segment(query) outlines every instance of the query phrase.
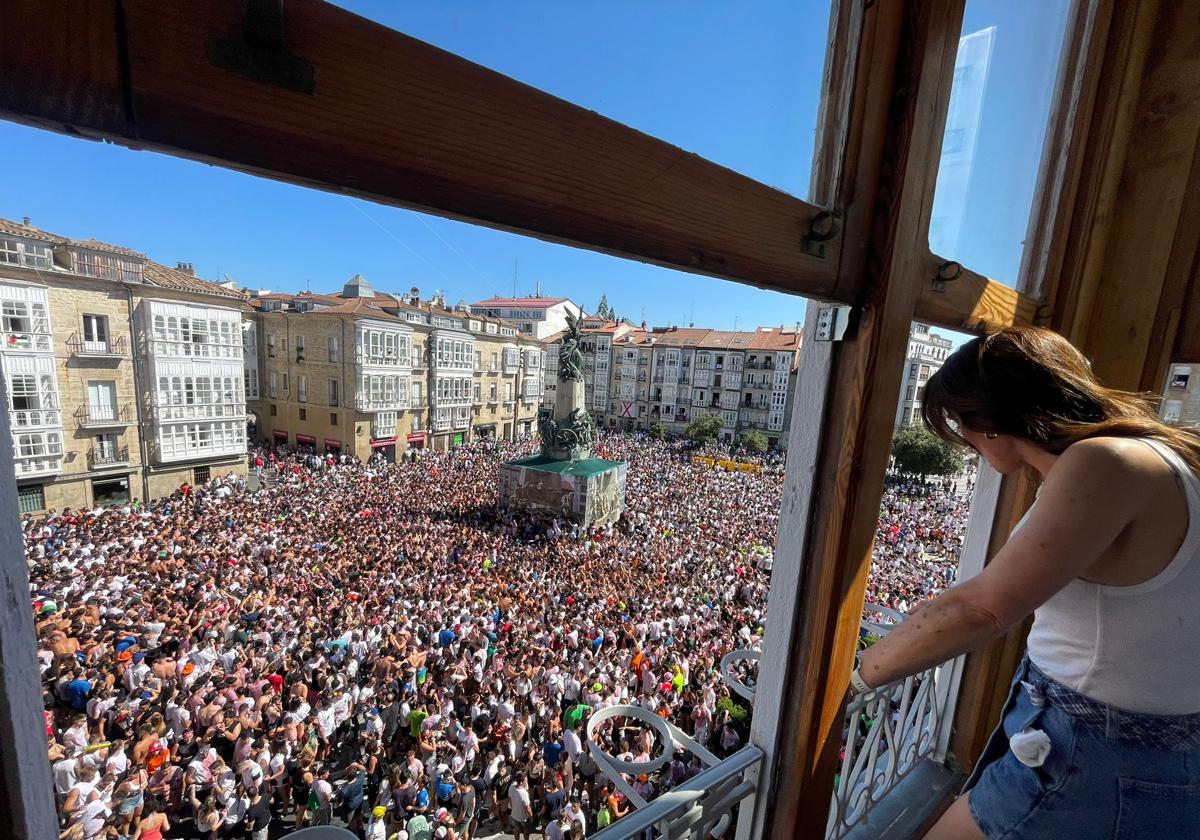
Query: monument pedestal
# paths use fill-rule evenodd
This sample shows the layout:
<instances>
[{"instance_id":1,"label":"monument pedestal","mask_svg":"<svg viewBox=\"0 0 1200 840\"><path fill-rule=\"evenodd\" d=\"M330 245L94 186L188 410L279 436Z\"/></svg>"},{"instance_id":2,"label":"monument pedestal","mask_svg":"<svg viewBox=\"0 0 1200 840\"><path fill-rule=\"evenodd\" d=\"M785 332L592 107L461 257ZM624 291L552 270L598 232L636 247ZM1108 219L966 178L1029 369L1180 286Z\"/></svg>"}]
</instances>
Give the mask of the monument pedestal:
<instances>
[{"instance_id":1,"label":"monument pedestal","mask_svg":"<svg viewBox=\"0 0 1200 840\"><path fill-rule=\"evenodd\" d=\"M606 526L620 518L625 502L626 468L625 462L594 458L585 458L574 461L553 459L545 455L537 455L502 464L500 468L499 497L502 505L543 515L561 517L587 526Z\"/></svg>"}]
</instances>

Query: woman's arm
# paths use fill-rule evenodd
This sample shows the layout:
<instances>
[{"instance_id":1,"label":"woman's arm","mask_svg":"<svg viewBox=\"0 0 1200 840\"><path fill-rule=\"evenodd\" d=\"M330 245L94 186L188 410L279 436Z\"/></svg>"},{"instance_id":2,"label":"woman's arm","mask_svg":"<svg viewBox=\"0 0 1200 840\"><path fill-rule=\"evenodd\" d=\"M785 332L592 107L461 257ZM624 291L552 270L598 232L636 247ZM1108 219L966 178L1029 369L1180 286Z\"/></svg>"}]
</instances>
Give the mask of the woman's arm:
<instances>
[{"instance_id":1,"label":"woman's arm","mask_svg":"<svg viewBox=\"0 0 1200 840\"><path fill-rule=\"evenodd\" d=\"M1085 574L1146 504L1147 474L1128 463L1121 443L1096 438L1072 445L1056 462L1048 473L1037 503L1023 525L980 574L932 599L861 655L861 677L873 688L925 670L963 653L979 649L1014 626L1077 577Z\"/></svg>"}]
</instances>

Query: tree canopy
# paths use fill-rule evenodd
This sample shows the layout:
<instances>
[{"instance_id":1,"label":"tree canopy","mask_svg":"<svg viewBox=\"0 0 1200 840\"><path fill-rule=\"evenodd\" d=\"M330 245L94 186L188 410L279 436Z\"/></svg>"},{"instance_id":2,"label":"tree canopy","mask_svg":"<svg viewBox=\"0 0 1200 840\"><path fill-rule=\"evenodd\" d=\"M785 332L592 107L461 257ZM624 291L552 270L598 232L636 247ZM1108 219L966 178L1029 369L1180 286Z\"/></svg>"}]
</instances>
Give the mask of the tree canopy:
<instances>
[{"instance_id":1,"label":"tree canopy","mask_svg":"<svg viewBox=\"0 0 1200 840\"><path fill-rule=\"evenodd\" d=\"M699 444L706 444L716 440L723 425L722 421L719 416L707 414L694 420L687 426L685 434L690 439Z\"/></svg>"},{"instance_id":2,"label":"tree canopy","mask_svg":"<svg viewBox=\"0 0 1200 840\"><path fill-rule=\"evenodd\" d=\"M606 294L602 294L595 313L596 317L603 318L609 320L616 320L615 312L612 306L608 303Z\"/></svg>"},{"instance_id":3,"label":"tree canopy","mask_svg":"<svg viewBox=\"0 0 1200 840\"><path fill-rule=\"evenodd\" d=\"M656 422L649 427L649 436L654 439L661 440L665 438L667 433L667 428L665 424L661 422Z\"/></svg>"},{"instance_id":4,"label":"tree canopy","mask_svg":"<svg viewBox=\"0 0 1200 840\"><path fill-rule=\"evenodd\" d=\"M742 436L741 441L742 445L747 449L753 452L762 453L766 452L769 446L769 442L764 434L757 430L752 430Z\"/></svg>"},{"instance_id":5,"label":"tree canopy","mask_svg":"<svg viewBox=\"0 0 1200 840\"><path fill-rule=\"evenodd\" d=\"M895 434L892 441L891 452L895 459L897 468L906 473L943 476L957 473L963 468L964 460L960 451L955 447L938 438L922 425L905 426Z\"/></svg>"}]
</instances>

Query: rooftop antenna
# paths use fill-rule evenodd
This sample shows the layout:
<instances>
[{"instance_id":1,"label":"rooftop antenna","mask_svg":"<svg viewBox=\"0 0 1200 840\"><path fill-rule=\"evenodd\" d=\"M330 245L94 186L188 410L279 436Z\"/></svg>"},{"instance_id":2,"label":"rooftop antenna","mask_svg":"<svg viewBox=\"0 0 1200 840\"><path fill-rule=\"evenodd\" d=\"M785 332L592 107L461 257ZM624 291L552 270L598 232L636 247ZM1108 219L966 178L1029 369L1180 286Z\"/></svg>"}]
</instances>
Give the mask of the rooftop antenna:
<instances>
[{"instance_id":1,"label":"rooftop antenna","mask_svg":"<svg viewBox=\"0 0 1200 840\"><path fill-rule=\"evenodd\" d=\"M514 260L513 285L513 298L516 298L517 294L517 283L519 263L519 258Z\"/></svg>"},{"instance_id":2,"label":"rooftop antenna","mask_svg":"<svg viewBox=\"0 0 1200 840\"><path fill-rule=\"evenodd\" d=\"M733 331L736 332L738 327L739 320L739 316L735 316L734 323Z\"/></svg>"},{"instance_id":3,"label":"rooftop antenna","mask_svg":"<svg viewBox=\"0 0 1200 840\"><path fill-rule=\"evenodd\" d=\"M541 297L540 292L540 279L535 282L535 297L539 298Z\"/></svg>"},{"instance_id":4,"label":"rooftop antenna","mask_svg":"<svg viewBox=\"0 0 1200 840\"><path fill-rule=\"evenodd\" d=\"M305 280L306 286L306 292L311 293L311 279L307 279Z\"/></svg>"},{"instance_id":5,"label":"rooftop antenna","mask_svg":"<svg viewBox=\"0 0 1200 840\"><path fill-rule=\"evenodd\" d=\"M694 298L692 298L690 302L689 309L689 314L688 321L690 325L694 323Z\"/></svg>"}]
</instances>

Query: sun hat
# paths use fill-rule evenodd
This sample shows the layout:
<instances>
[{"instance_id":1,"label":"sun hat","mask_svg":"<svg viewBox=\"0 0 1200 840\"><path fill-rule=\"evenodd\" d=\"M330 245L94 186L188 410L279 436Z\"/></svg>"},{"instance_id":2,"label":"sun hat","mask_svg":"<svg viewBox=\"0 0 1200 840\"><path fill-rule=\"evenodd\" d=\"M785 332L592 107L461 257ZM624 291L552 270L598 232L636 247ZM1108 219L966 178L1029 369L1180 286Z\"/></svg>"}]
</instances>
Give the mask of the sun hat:
<instances>
[{"instance_id":1,"label":"sun hat","mask_svg":"<svg viewBox=\"0 0 1200 840\"><path fill-rule=\"evenodd\" d=\"M386 808L381 805L376 805L372 810L373 816L377 818L382 817L386 814Z\"/></svg>"}]
</instances>

